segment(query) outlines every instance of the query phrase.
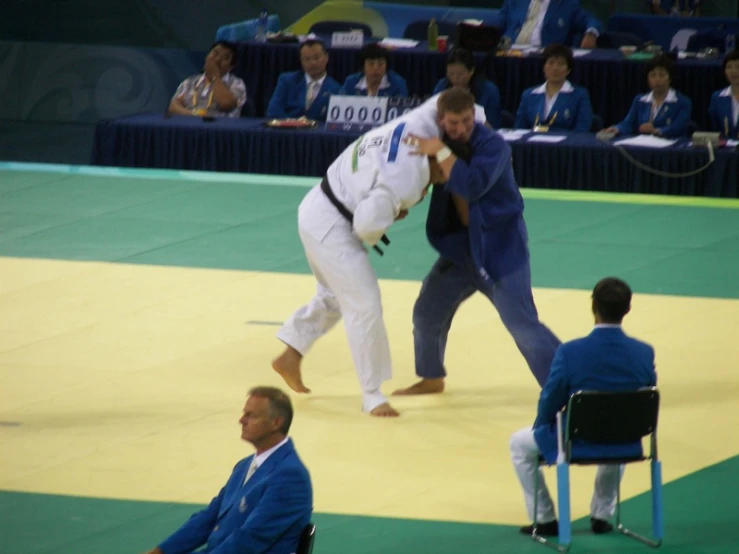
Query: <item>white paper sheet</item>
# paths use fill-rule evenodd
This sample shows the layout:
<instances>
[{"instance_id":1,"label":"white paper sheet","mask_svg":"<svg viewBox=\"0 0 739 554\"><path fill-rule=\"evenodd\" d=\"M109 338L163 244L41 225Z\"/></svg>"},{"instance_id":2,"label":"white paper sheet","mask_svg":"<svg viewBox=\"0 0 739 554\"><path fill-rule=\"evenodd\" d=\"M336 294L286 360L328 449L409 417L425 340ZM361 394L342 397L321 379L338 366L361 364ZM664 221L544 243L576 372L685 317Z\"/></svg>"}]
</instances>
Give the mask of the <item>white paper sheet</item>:
<instances>
[{"instance_id":1,"label":"white paper sheet","mask_svg":"<svg viewBox=\"0 0 739 554\"><path fill-rule=\"evenodd\" d=\"M727 140L726 143L726 147L733 148L737 148L735 147L739 146L739 140Z\"/></svg>"},{"instance_id":2,"label":"white paper sheet","mask_svg":"<svg viewBox=\"0 0 739 554\"><path fill-rule=\"evenodd\" d=\"M507 141L517 141L530 132L529 130L521 129L498 129L497 132Z\"/></svg>"},{"instance_id":3,"label":"white paper sheet","mask_svg":"<svg viewBox=\"0 0 739 554\"><path fill-rule=\"evenodd\" d=\"M557 143L565 140L567 137L563 135L534 134L534 135L528 138L527 142L553 143Z\"/></svg>"},{"instance_id":4,"label":"white paper sheet","mask_svg":"<svg viewBox=\"0 0 739 554\"><path fill-rule=\"evenodd\" d=\"M408 39L388 38L384 38L378 43L382 46L386 46L390 48L411 48L415 47L420 43L417 41Z\"/></svg>"},{"instance_id":5,"label":"white paper sheet","mask_svg":"<svg viewBox=\"0 0 739 554\"><path fill-rule=\"evenodd\" d=\"M582 49L576 48L572 50L573 56L575 58L583 57L584 56L588 55L593 52L592 51L591 49Z\"/></svg>"},{"instance_id":6,"label":"white paper sheet","mask_svg":"<svg viewBox=\"0 0 739 554\"><path fill-rule=\"evenodd\" d=\"M650 135L639 135L639 136L623 139L614 143L614 145L625 146L635 146L655 148L665 148L675 144L678 140L673 140L661 138Z\"/></svg>"}]
</instances>

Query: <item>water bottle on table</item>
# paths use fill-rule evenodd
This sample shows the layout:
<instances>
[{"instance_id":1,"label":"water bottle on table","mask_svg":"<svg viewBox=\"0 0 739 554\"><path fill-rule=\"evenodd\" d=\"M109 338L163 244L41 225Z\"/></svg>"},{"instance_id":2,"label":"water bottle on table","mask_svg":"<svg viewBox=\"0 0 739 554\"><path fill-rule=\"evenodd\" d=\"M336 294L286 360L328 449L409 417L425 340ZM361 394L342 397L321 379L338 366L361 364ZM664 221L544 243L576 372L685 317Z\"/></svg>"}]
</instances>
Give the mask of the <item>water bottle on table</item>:
<instances>
[{"instance_id":1,"label":"water bottle on table","mask_svg":"<svg viewBox=\"0 0 739 554\"><path fill-rule=\"evenodd\" d=\"M255 40L262 42L266 41L266 36L268 25L268 11L264 8L260 13L257 22L256 32L255 36Z\"/></svg>"}]
</instances>

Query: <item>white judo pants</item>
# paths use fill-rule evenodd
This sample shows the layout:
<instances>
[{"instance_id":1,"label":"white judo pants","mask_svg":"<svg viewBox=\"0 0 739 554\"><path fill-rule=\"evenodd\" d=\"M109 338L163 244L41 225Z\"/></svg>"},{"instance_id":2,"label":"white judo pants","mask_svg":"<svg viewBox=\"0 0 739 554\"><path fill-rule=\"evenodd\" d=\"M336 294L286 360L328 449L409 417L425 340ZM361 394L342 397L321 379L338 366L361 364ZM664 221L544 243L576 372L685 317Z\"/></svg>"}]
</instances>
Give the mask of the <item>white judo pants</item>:
<instances>
[{"instance_id":1,"label":"white judo pants","mask_svg":"<svg viewBox=\"0 0 739 554\"><path fill-rule=\"evenodd\" d=\"M363 410L369 411L388 401L380 389L382 383L392 377L390 350L384 322L379 284L365 248L353 231L350 223L342 217L320 189L316 186L306 196L299 209L298 225L307 260L318 283L316 294L308 304L298 309L284 324L277 335L280 340L305 355L316 340L325 334L343 317L346 334L363 396Z\"/></svg>"},{"instance_id":2,"label":"white judo pants","mask_svg":"<svg viewBox=\"0 0 739 554\"><path fill-rule=\"evenodd\" d=\"M524 428L514 433L510 440L510 448L512 460L516 473L523 488L526 506L530 521L534 521L534 495L536 468L536 462L540 452L535 440L532 428ZM591 517L607 521L613 516L617 498L617 489L624 470L624 466L614 465L600 465L597 469L594 490L591 502ZM557 519L554 505L544 480L543 471L539 468L539 480L537 514L537 523L548 523Z\"/></svg>"}]
</instances>

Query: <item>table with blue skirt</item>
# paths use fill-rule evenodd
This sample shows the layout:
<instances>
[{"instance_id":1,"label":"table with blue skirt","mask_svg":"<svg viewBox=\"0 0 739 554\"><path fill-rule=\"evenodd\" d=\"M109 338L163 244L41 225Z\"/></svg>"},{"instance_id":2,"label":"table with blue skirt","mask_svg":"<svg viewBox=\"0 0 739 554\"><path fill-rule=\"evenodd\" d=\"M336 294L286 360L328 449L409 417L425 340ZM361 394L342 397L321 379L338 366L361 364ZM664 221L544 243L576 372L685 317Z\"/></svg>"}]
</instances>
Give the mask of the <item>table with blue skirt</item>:
<instances>
[{"instance_id":1,"label":"table with blue skirt","mask_svg":"<svg viewBox=\"0 0 739 554\"><path fill-rule=\"evenodd\" d=\"M325 129L324 125L311 129L283 129L266 127L264 119L239 119L221 118L208 122L196 117L150 115L143 114L98 122L91 159L92 165L200 170L321 177L336 157L360 135L356 132ZM682 177L655 175L637 167L611 143L596 140L590 133L568 135L561 143L530 143L531 133L511 143L516 177L520 187L739 198L739 153L736 149L720 148L715 152L715 162L699 173ZM635 161L662 173L691 174L708 163L707 148L692 148L686 138L672 146L661 149L630 147L624 149Z\"/></svg>"},{"instance_id":2,"label":"table with blue skirt","mask_svg":"<svg viewBox=\"0 0 739 554\"><path fill-rule=\"evenodd\" d=\"M603 118L605 125L616 124L624 118L635 96L648 91L643 59L627 59L619 50L598 49L576 58L570 79L573 84L585 87L589 91L594 112ZM280 73L300 69L299 45L294 43L280 44L250 41L237 43L238 56L233 72L245 81L248 95L254 105L257 116L264 116ZM487 76L500 87L502 109L515 115L523 90L544 83L541 56L537 54L518 57L477 54L475 59ZM690 58L677 61L673 87L693 100L693 119L700 129L707 129L710 98L711 92L727 86L719 58L705 60ZM436 84L446 73L446 53L428 50L423 42L413 48L398 48L390 51L390 67L406 79L411 96L425 97L431 94ZM341 84L348 75L360 70L357 49L329 48L328 74Z\"/></svg>"}]
</instances>

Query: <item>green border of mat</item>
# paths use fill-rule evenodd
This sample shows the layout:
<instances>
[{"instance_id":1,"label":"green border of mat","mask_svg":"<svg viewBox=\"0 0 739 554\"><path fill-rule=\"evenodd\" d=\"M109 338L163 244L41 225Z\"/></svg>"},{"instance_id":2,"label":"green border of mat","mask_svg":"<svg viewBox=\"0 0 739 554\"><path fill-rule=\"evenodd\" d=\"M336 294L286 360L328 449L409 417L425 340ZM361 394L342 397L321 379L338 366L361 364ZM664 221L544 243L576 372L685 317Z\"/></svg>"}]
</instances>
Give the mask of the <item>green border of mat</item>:
<instances>
[{"instance_id":1,"label":"green border of mat","mask_svg":"<svg viewBox=\"0 0 739 554\"><path fill-rule=\"evenodd\" d=\"M77 165L45 164L15 162L0 162L0 171L41 172L94 176L178 180L189 181L227 182L257 185L302 187L313 187L319 180L315 177L303 177L199 171L160 169L127 168ZM681 206L731 209L739 209L739 199L674 196L609 192L591 192L522 188L522 193L525 199L568 201Z\"/></svg>"}]
</instances>

